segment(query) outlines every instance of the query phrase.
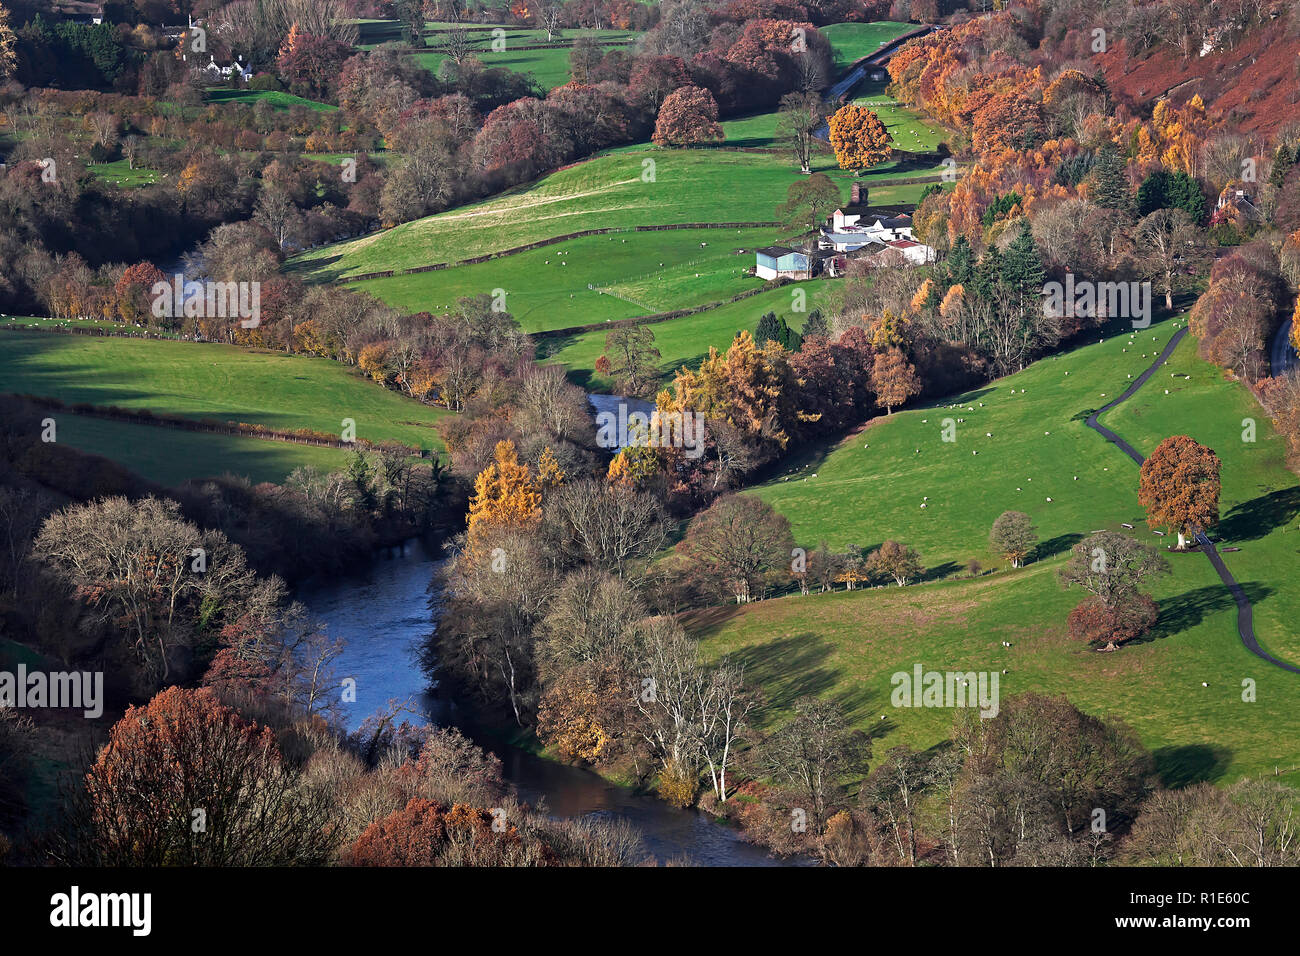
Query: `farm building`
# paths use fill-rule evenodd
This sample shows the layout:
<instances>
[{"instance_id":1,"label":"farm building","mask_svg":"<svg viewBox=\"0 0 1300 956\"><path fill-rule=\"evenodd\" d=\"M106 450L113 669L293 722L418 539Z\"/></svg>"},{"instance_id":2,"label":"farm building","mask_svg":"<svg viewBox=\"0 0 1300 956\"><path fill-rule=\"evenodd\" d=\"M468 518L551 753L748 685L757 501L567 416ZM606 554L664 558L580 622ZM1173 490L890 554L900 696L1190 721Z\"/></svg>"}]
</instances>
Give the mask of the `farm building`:
<instances>
[{"instance_id":1,"label":"farm building","mask_svg":"<svg viewBox=\"0 0 1300 956\"><path fill-rule=\"evenodd\" d=\"M809 264L809 256L805 253L788 247L773 245L756 250L756 274L761 278L769 280L782 277L795 278L808 278L810 273Z\"/></svg>"},{"instance_id":2,"label":"farm building","mask_svg":"<svg viewBox=\"0 0 1300 956\"><path fill-rule=\"evenodd\" d=\"M886 242L881 250L867 257L875 264L886 264L899 261L900 257L902 262L908 265L918 266L934 262L936 257L935 249L927 245L910 239L897 239Z\"/></svg>"}]
</instances>

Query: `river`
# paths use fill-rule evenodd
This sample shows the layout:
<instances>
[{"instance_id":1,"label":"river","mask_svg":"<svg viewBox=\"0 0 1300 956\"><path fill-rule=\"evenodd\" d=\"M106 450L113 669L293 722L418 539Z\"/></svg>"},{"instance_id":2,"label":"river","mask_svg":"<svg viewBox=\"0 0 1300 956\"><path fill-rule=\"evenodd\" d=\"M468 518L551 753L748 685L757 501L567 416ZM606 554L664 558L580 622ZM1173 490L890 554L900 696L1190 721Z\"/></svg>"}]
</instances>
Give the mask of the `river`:
<instances>
[{"instance_id":1,"label":"river","mask_svg":"<svg viewBox=\"0 0 1300 956\"><path fill-rule=\"evenodd\" d=\"M433 630L432 580L439 558L417 540L379 553L371 566L351 576L300 588L296 597L324 624L331 635L345 640L345 650L336 663L337 675L356 679L357 703L345 706L346 727L353 729L390 699L410 700L425 720L438 725L463 725L455 703L430 686L418 662L418 652ZM641 830L648 851L661 863L681 858L706 866L790 866L790 861L776 859L699 811L677 809L655 798L612 785L590 770L554 762L462 727L468 736L501 758L505 777L517 788L521 798L557 817L579 817L591 814L622 818Z\"/></svg>"}]
</instances>

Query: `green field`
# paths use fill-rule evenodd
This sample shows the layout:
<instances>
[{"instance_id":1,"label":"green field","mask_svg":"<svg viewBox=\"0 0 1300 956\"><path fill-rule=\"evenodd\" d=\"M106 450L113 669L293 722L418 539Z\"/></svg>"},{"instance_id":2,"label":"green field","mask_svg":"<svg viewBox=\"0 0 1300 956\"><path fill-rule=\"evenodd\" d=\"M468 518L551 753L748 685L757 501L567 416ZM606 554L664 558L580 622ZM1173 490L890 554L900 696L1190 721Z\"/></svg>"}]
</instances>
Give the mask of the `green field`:
<instances>
[{"instance_id":1,"label":"green field","mask_svg":"<svg viewBox=\"0 0 1300 956\"><path fill-rule=\"evenodd\" d=\"M326 281L348 276L459 260L512 248L545 238L600 227L662 224L772 221L791 184L801 177L785 156L716 150L653 149L642 146L611 152L550 174L531 186L517 188L488 200L356 239L312 250L293 260L294 267L306 278ZM873 185L873 204L915 204L925 185ZM887 164L860 178L868 184L901 175L896 164ZM839 182L846 199L852 175L832 168L833 159L822 169Z\"/></svg>"},{"instance_id":2,"label":"green field","mask_svg":"<svg viewBox=\"0 0 1300 956\"><path fill-rule=\"evenodd\" d=\"M875 111L890 134L896 147L911 152L934 151L947 136L939 126L899 105L882 93L873 93L852 101ZM723 121L721 125L726 136L722 148L744 148L777 149L781 147L776 137L778 113L770 112ZM892 161L875 166L862 179L939 175L945 168L936 160L914 160L904 163ZM819 143L813 162L813 170L842 175L835 167L833 152L828 143Z\"/></svg>"},{"instance_id":3,"label":"green field","mask_svg":"<svg viewBox=\"0 0 1300 956\"><path fill-rule=\"evenodd\" d=\"M633 31L606 29L591 30L565 29L548 40L545 30L524 28L514 26L473 24L468 26L473 56L477 57L487 68L503 68L521 74L531 74L541 88L548 91L569 82L569 60L571 43L580 36L616 41L631 39L638 35ZM444 40L439 34L432 34L423 39L429 51L412 53L413 60L436 75L446 57L439 49ZM361 49L371 49L381 43L403 39L398 31L395 36L390 26L371 25L362 28ZM535 46L548 43L545 49L519 49L525 46ZM444 27L448 24L429 22L426 27Z\"/></svg>"},{"instance_id":4,"label":"green field","mask_svg":"<svg viewBox=\"0 0 1300 956\"><path fill-rule=\"evenodd\" d=\"M516 73L531 75L543 91L549 91L570 82L570 48L566 46L557 48L533 49L513 49L509 47L499 53L487 48L474 54L486 67L507 69ZM439 52L415 53L411 58L426 69L437 74L446 56Z\"/></svg>"},{"instance_id":5,"label":"green field","mask_svg":"<svg viewBox=\"0 0 1300 956\"><path fill-rule=\"evenodd\" d=\"M880 419L821 455L812 454L756 492L790 517L799 544L868 545L893 537L917 546L934 584L790 598L695 613L690 620L709 654L736 653L768 698L762 720L779 723L799 696L811 693L836 698L860 725L881 735L876 746L930 746L947 736L953 714L944 709L895 709L889 705L890 675L920 662L926 669L1003 670L1002 696L1028 690L1064 694L1087 711L1126 719L1154 752L1167 784L1281 771L1296 782L1297 678L1252 656L1238 640L1235 604L1202 554L1169 555L1173 573L1151 588L1162 613L1153 635L1113 654L1096 654L1068 638L1064 619L1082 595L1060 590L1055 577L1070 544L1091 531L1131 523L1138 539L1160 545L1142 521L1135 464L1084 424L1087 414L1115 398L1167 343L1177 320L1166 320L1143 332L1121 331L961 397L959 408L923 407ZM1291 579L1299 542L1300 486L1282 464L1282 445L1246 391L1197 358L1190 339L1135 398L1103 421L1145 451L1169 434L1188 433L1210 442L1223 460L1222 545L1243 548L1224 557L1253 602L1260 642L1280 657L1300 662L1300 641L1295 632L1300 590ZM987 534L993 518L1011 508L1033 516L1044 544L1040 558L1017 572L988 552ZM974 579L957 576L970 556L1000 570ZM941 442L942 418L960 418L956 443ZM1259 441L1241 442L1242 418L1257 419ZM1257 681L1257 702L1241 701L1244 678Z\"/></svg>"},{"instance_id":6,"label":"green field","mask_svg":"<svg viewBox=\"0 0 1300 956\"><path fill-rule=\"evenodd\" d=\"M877 51L881 46L917 28L916 24L885 21L867 23L836 23L817 28L831 44L835 70L841 71L854 62Z\"/></svg>"},{"instance_id":7,"label":"green field","mask_svg":"<svg viewBox=\"0 0 1300 956\"><path fill-rule=\"evenodd\" d=\"M785 319L797 333L807 320L807 312L820 307L825 314L843 279L819 279L772 290L701 313L649 325L661 354L660 367L663 385L670 382L676 370L684 365L695 367L706 357L710 345L724 351L741 329L754 332L761 315L771 310ZM590 391L611 392L616 383L594 372L595 362L604 350L607 333L602 330L540 340L538 348L539 361L565 365L572 380ZM797 289L805 293L804 309L796 312L794 294Z\"/></svg>"},{"instance_id":8,"label":"green field","mask_svg":"<svg viewBox=\"0 0 1300 956\"><path fill-rule=\"evenodd\" d=\"M137 166L134 170L125 158L109 163L87 164L87 170L101 180L109 184L128 188L149 185L159 181L164 174L156 170Z\"/></svg>"},{"instance_id":9,"label":"green field","mask_svg":"<svg viewBox=\"0 0 1300 956\"><path fill-rule=\"evenodd\" d=\"M323 471L334 471L345 467L349 452L340 449L317 447L246 437L194 432L109 420L57 411L51 413L57 423L57 441L79 450L114 460L138 475L165 486L175 486L189 479L216 477L228 473L244 477L254 483L268 482L281 483L296 467L311 466Z\"/></svg>"},{"instance_id":10,"label":"green field","mask_svg":"<svg viewBox=\"0 0 1300 956\"><path fill-rule=\"evenodd\" d=\"M913 543L934 575L957 571L972 556L988 564L995 560L987 545L988 529L999 514L1012 508L1033 516L1044 540L1079 534L1125 521L1136 524L1144 514L1135 499L1133 472L1097 434L1085 427L1083 411L1097 409L1115 398L1151 361L1175 331L1175 319L1155 324L1130 347L1127 332L1118 331L1066 355L1049 357L1023 371L954 399L876 419L831 449L816 448L788 461L785 470L754 491L789 517L799 542L816 544L824 536L833 547L878 544L890 536ZM943 420L953 419L956 442L942 441Z\"/></svg>"},{"instance_id":11,"label":"green field","mask_svg":"<svg viewBox=\"0 0 1300 956\"><path fill-rule=\"evenodd\" d=\"M344 417L356 421L356 437L371 441L395 440L426 449L442 448L433 426L446 412L419 403L370 383L330 360L256 351L221 345L152 340L55 335L37 332L5 332L0 370L0 391L54 398L66 402L149 410L155 413L249 423L282 430L307 428L338 435ZM259 446L294 449L300 446L249 439ZM167 430L167 442L189 433ZM195 435L197 442L212 442L213 436Z\"/></svg>"},{"instance_id":12,"label":"green field","mask_svg":"<svg viewBox=\"0 0 1300 956\"><path fill-rule=\"evenodd\" d=\"M892 138L895 148L908 151L925 153L935 151L950 135L938 124L917 114L888 95L885 91L886 83L863 82L855 91L852 103L872 110L886 127Z\"/></svg>"},{"instance_id":13,"label":"green field","mask_svg":"<svg viewBox=\"0 0 1300 956\"><path fill-rule=\"evenodd\" d=\"M401 309L439 313L451 309L457 297L505 291L507 309L528 332L575 327L601 321L615 320L719 301L754 287L762 281L744 273L755 264L753 249L773 242L779 236L772 230L673 230L584 237L485 262L451 269L361 282L355 286Z\"/></svg>"},{"instance_id":14,"label":"green field","mask_svg":"<svg viewBox=\"0 0 1300 956\"><path fill-rule=\"evenodd\" d=\"M281 91L263 91L216 89L209 89L204 96L208 103L225 104L240 103L251 107L260 100L266 100L279 111L286 112L293 106L300 105L319 112L338 110L336 106L312 100Z\"/></svg>"}]
</instances>

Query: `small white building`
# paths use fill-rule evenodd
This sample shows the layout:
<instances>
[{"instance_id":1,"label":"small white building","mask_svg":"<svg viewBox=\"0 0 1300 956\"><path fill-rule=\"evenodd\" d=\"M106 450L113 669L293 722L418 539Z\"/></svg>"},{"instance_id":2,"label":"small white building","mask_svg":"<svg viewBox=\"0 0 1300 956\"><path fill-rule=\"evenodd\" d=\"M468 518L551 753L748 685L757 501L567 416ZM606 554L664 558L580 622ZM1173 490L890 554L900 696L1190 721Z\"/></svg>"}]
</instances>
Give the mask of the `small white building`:
<instances>
[{"instance_id":1,"label":"small white building","mask_svg":"<svg viewBox=\"0 0 1300 956\"><path fill-rule=\"evenodd\" d=\"M885 243L884 249L871 257L875 262L880 263L901 258L906 264L914 266L928 265L936 260L936 253L934 249L925 244L909 239L897 239Z\"/></svg>"}]
</instances>

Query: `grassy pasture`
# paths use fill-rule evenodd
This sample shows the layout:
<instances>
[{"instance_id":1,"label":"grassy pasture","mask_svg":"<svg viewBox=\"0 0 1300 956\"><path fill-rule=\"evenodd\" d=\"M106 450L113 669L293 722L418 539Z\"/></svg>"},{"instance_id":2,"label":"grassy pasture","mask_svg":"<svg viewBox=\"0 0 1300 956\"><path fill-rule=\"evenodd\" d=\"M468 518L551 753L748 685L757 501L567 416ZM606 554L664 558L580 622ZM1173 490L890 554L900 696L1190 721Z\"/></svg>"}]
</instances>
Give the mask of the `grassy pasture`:
<instances>
[{"instance_id":1,"label":"grassy pasture","mask_svg":"<svg viewBox=\"0 0 1300 956\"><path fill-rule=\"evenodd\" d=\"M790 185L800 176L785 156L730 151L659 149L642 146L611 152L552 173L533 185L514 189L488 200L401 225L382 232L309 251L292 261L303 276L325 281L355 275L465 259L572 232L614 225L773 221ZM881 204L916 203L924 184L872 186L872 201ZM905 172L896 164L887 164L860 178L867 183L923 172ZM847 200L851 175L823 166L840 184Z\"/></svg>"},{"instance_id":2,"label":"grassy pasture","mask_svg":"<svg viewBox=\"0 0 1300 956\"><path fill-rule=\"evenodd\" d=\"M108 163L88 164L87 170L101 180L111 185L129 188L150 185L160 180L164 174L157 170L137 166L134 170L125 158Z\"/></svg>"},{"instance_id":3,"label":"grassy pasture","mask_svg":"<svg viewBox=\"0 0 1300 956\"><path fill-rule=\"evenodd\" d=\"M245 422L283 430L306 428L338 435L344 417L355 420L357 437L373 441L398 440L420 448L442 448L433 426L445 413L382 389L329 360L177 341L52 335L38 332L5 332L0 370L0 391L56 398L70 404L81 402L225 421ZM300 446L249 439L259 446L296 448ZM193 434L166 429L166 439ZM214 441L214 436L197 434L196 441Z\"/></svg>"},{"instance_id":4,"label":"grassy pasture","mask_svg":"<svg viewBox=\"0 0 1300 956\"><path fill-rule=\"evenodd\" d=\"M962 397L959 409L924 407L874 421L869 427L755 490L791 518L799 544L876 544L891 536L918 546L933 584L776 599L747 607L708 609L688 617L709 655L735 654L769 697L760 720L769 725L785 719L796 698L809 693L833 697L885 748L901 743L926 748L947 737L953 714L943 709L894 709L889 702L891 675L921 662L925 669L1002 671L1002 696L1028 690L1064 694L1087 711L1126 719L1152 749L1167 785L1278 772L1294 784L1300 776L1294 743L1300 721L1293 706L1298 678L1246 652L1237 635L1235 604L1202 554L1169 555L1173 573L1153 586L1161 617L1152 635L1113 654L1096 654L1068 639L1064 619L1082 595L1061 590L1054 576L1076 536L1129 522L1140 541L1162 544L1145 526L1137 497L1137 468L1126 456L1082 424L1088 413L1117 396L1169 341L1173 319L1139 332L1119 331ZM1282 464L1282 445L1246 391L1197 358L1190 338L1133 400L1104 416L1105 423L1146 453L1169 434L1187 433L1211 444L1223 460L1221 547L1241 547L1224 558L1252 600L1260 642L1279 657L1300 660L1294 625L1300 593L1290 574L1299 545L1300 486ZM1013 508L1033 515L1045 544L1037 560L1016 572L987 552L987 530L999 512ZM958 566L973 555L999 570L973 579L957 576ZM963 418L954 444L940 442L943 417ZM1257 442L1242 442L1243 418L1257 420ZM1257 701L1242 702L1242 680L1257 681Z\"/></svg>"},{"instance_id":5,"label":"grassy pasture","mask_svg":"<svg viewBox=\"0 0 1300 956\"><path fill-rule=\"evenodd\" d=\"M885 44L917 28L916 24L887 21L868 23L839 23L826 25L818 28L831 45L833 53L833 65L837 71L841 71L857 60L876 52Z\"/></svg>"},{"instance_id":6,"label":"grassy pasture","mask_svg":"<svg viewBox=\"0 0 1300 956\"><path fill-rule=\"evenodd\" d=\"M1118 327L1074 351L1037 362L1024 371L931 406L913 408L876 419L832 448L817 447L789 460L783 471L753 491L789 517L799 543L873 546L890 537L914 544L934 577L956 573L973 556L989 566L999 561L988 549L987 534L992 523L1004 510L1021 510L1035 519L1042 541L1055 541L1050 550L1060 550L1073 536L1142 519L1133 471L1084 421L1087 413L1114 399L1154 359L1176 329L1172 319L1136 335L1130 346L1128 332ZM957 440L945 443L942 430L951 418ZM1139 531L1146 541L1159 541L1148 532Z\"/></svg>"},{"instance_id":7,"label":"grassy pasture","mask_svg":"<svg viewBox=\"0 0 1300 956\"><path fill-rule=\"evenodd\" d=\"M415 311L446 312L458 297L503 290L507 293L506 307L527 331L558 329L676 309L723 299L754 287L758 281L743 272L754 264L754 249L776 240L772 230L730 230L673 230L584 237L477 264L426 273L365 281L356 286L398 307Z\"/></svg>"},{"instance_id":8,"label":"grassy pasture","mask_svg":"<svg viewBox=\"0 0 1300 956\"><path fill-rule=\"evenodd\" d=\"M631 39L638 35L633 31L607 29L599 30L563 30L549 40L545 30L522 28L514 26L473 24L468 27L472 52L487 68L504 68L520 74L531 74L542 89L548 91L570 81L569 59L571 44L580 36L615 41ZM447 56L439 50L444 40L438 33L424 37L424 43L429 49L412 54L413 61L436 74ZM361 49L370 49L382 43L402 38L371 27L362 29ZM545 49L520 49L548 43ZM448 24L428 23L428 27L444 27Z\"/></svg>"},{"instance_id":9,"label":"grassy pasture","mask_svg":"<svg viewBox=\"0 0 1300 956\"><path fill-rule=\"evenodd\" d=\"M335 471L345 466L349 452L339 449L309 446L247 437L194 432L103 419L55 411L58 440L79 450L114 460L143 477L166 486L175 486L189 479L215 477L228 473L243 476L255 483L268 482L281 483L295 468L312 465L322 471Z\"/></svg>"},{"instance_id":10,"label":"grassy pasture","mask_svg":"<svg viewBox=\"0 0 1300 956\"><path fill-rule=\"evenodd\" d=\"M268 101L277 111L286 112L293 106L300 105L318 112L327 112L337 110L337 106L308 99L283 91L266 91L218 89L208 89L205 94L206 102L220 104L240 103L252 107L258 101Z\"/></svg>"}]
</instances>

